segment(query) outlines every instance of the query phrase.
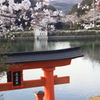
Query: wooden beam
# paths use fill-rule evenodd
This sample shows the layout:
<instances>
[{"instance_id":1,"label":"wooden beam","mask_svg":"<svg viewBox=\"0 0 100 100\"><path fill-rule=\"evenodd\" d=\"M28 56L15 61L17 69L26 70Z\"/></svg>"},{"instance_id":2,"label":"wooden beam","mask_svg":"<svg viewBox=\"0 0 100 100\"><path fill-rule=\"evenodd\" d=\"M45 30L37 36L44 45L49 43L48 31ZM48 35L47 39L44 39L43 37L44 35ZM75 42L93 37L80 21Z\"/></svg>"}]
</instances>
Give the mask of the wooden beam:
<instances>
[{"instance_id":1,"label":"wooden beam","mask_svg":"<svg viewBox=\"0 0 100 100\"><path fill-rule=\"evenodd\" d=\"M12 90L12 82L10 82L6 83L0 84L0 91Z\"/></svg>"},{"instance_id":2,"label":"wooden beam","mask_svg":"<svg viewBox=\"0 0 100 100\"><path fill-rule=\"evenodd\" d=\"M24 89L25 88L35 87L44 86L45 82L45 80L41 79L40 80L36 80L26 81L23 82Z\"/></svg>"},{"instance_id":3,"label":"wooden beam","mask_svg":"<svg viewBox=\"0 0 100 100\"><path fill-rule=\"evenodd\" d=\"M55 85L59 84L63 84L70 83L70 77L68 76L64 76L66 77L58 77L54 79L54 83Z\"/></svg>"},{"instance_id":4,"label":"wooden beam","mask_svg":"<svg viewBox=\"0 0 100 100\"><path fill-rule=\"evenodd\" d=\"M35 87L44 86L45 82L45 80L43 79L40 79L36 80L25 81L21 82L24 83L20 86L21 85L17 86L13 86L13 83L11 82L0 84L0 91L5 91L10 90L21 89Z\"/></svg>"},{"instance_id":5,"label":"wooden beam","mask_svg":"<svg viewBox=\"0 0 100 100\"><path fill-rule=\"evenodd\" d=\"M66 59L68 60L63 60L53 61L39 62L35 62L25 63L13 64L11 65L12 67L11 66L9 70L12 71L18 71L26 69L33 69L42 68L55 67L59 67L67 65L70 65L71 61L71 59Z\"/></svg>"},{"instance_id":6,"label":"wooden beam","mask_svg":"<svg viewBox=\"0 0 100 100\"><path fill-rule=\"evenodd\" d=\"M23 80L22 85L17 86L13 86L13 83L11 82L0 84L0 91L5 91L9 90L22 89L27 88L38 87L46 85L45 84L45 78L41 77L43 78L35 80L24 81ZM70 77L68 76L66 77L54 77L54 85L61 84L71 83L70 82Z\"/></svg>"}]
</instances>

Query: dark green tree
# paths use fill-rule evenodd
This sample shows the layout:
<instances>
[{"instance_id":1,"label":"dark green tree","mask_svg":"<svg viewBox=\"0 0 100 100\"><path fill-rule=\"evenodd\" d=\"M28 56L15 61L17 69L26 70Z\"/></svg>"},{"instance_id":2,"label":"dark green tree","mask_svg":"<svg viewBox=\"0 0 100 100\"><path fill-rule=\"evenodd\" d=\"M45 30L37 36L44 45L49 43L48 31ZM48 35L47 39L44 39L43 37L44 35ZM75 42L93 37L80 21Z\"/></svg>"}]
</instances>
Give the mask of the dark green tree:
<instances>
[{"instance_id":1,"label":"dark green tree","mask_svg":"<svg viewBox=\"0 0 100 100\"><path fill-rule=\"evenodd\" d=\"M85 6L84 5L86 4L90 6L91 6L91 5L93 2L93 0L83 0L81 3L81 5Z\"/></svg>"},{"instance_id":2,"label":"dark green tree","mask_svg":"<svg viewBox=\"0 0 100 100\"><path fill-rule=\"evenodd\" d=\"M78 4L75 4L70 11L69 14L72 14L76 12L78 17L79 17L84 14L86 13L84 12L91 10L89 9L87 9L77 8ZM91 5L93 2L93 0L84 0L81 2L81 6L83 6L87 5L91 8L92 6Z\"/></svg>"},{"instance_id":3,"label":"dark green tree","mask_svg":"<svg viewBox=\"0 0 100 100\"><path fill-rule=\"evenodd\" d=\"M70 14L77 12L78 12L77 6L79 5L77 4L73 5L73 6L69 13Z\"/></svg>"},{"instance_id":4,"label":"dark green tree","mask_svg":"<svg viewBox=\"0 0 100 100\"><path fill-rule=\"evenodd\" d=\"M23 1L21 0L14 0L15 3L21 3Z\"/></svg>"},{"instance_id":5,"label":"dark green tree","mask_svg":"<svg viewBox=\"0 0 100 100\"><path fill-rule=\"evenodd\" d=\"M52 11L56 11L56 8L54 6L50 5L46 6L47 9L51 9Z\"/></svg>"}]
</instances>

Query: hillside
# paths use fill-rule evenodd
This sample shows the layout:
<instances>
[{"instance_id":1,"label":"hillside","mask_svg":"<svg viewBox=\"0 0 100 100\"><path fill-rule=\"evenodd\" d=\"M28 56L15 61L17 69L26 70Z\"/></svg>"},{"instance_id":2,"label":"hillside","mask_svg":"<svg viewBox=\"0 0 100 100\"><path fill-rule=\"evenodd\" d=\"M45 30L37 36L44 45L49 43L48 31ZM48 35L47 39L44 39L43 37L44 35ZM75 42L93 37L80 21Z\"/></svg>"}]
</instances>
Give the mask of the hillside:
<instances>
[{"instance_id":1,"label":"hillside","mask_svg":"<svg viewBox=\"0 0 100 100\"><path fill-rule=\"evenodd\" d=\"M66 14L68 14L74 4L66 3L67 2L63 3L65 2L60 2L54 1L49 4L53 5L56 9L61 10Z\"/></svg>"},{"instance_id":2,"label":"hillside","mask_svg":"<svg viewBox=\"0 0 100 100\"><path fill-rule=\"evenodd\" d=\"M80 20L80 22L85 23L91 23L92 26L97 25L97 27L100 27L100 5L97 4L100 4L100 0L98 3L98 1L94 1L94 2L93 4L93 1L89 0L84 0L79 4L75 4L72 8L69 14L70 14L69 19L71 15L72 16L78 15L77 16L77 20ZM71 18L72 21L76 19L75 18L74 16L72 20ZM94 6L92 5L94 4Z\"/></svg>"},{"instance_id":3,"label":"hillside","mask_svg":"<svg viewBox=\"0 0 100 100\"><path fill-rule=\"evenodd\" d=\"M73 14L73 13L77 12L77 16L79 16L79 17L83 15L88 11L91 9L92 9L92 2L94 1L88 0L83 0L80 4L80 5L77 4L73 5L72 9L70 10L69 14Z\"/></svg>"}]
</instances>

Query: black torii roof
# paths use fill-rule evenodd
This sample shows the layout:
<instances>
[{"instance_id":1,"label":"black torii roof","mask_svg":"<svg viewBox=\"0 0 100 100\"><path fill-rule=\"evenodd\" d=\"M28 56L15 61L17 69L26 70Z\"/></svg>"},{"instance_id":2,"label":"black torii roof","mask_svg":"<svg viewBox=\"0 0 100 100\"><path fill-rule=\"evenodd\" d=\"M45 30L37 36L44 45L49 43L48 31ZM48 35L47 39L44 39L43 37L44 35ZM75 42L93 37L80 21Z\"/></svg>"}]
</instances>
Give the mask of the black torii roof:
<instances>
[{"instance_id":1,"label":"black torii roof","mask_svg":"<svg viewBox=\"0 0 100 100\"><path fill-rule=\"evenodd\" d=\"M12 63L21 63L36 62L40 62L49 61L64 60L71 59L79 57L82 57L83 55L84 54L80 51L80 47L72 47L74 48L70 48L57 50L42 51L27 52L14 53L10 53L0 54L3 56L7 56L7 61L5 62L9 64Z\"/></svg>"}]
</instances>

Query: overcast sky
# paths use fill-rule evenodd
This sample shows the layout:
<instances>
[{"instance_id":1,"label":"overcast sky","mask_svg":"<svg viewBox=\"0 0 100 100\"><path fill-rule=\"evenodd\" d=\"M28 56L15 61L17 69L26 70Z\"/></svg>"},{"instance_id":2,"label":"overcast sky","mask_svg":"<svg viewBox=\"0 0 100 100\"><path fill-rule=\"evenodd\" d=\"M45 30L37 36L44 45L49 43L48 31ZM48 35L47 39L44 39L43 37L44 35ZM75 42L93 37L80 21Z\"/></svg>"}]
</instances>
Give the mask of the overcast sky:
<instances>
[{"instance_id":1,"label":"overcast sky","mask_svg":"<svg viewBox=\"0 0 100 100\"><path fill-rule=\"evenodd\" d=\"M63 2L74 3L79 3L83 0L53 0L56 1Z\"/></svg>"}]
</instances>

